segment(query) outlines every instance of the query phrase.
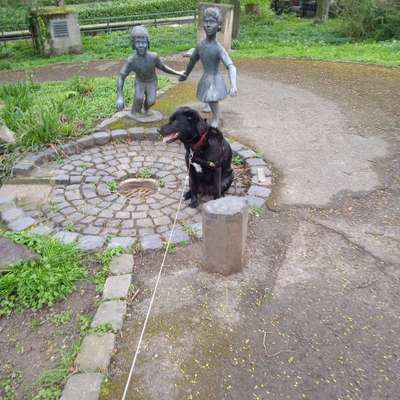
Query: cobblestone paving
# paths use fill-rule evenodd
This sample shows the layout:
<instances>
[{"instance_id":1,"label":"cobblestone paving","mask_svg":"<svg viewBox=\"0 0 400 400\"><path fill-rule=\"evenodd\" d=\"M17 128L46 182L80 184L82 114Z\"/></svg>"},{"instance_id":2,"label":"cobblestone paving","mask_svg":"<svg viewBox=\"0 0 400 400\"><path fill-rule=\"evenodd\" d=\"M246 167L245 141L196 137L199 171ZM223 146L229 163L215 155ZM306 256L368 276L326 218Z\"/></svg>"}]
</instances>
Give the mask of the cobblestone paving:
<instances>
[{"instance_id":1,"label":"cobblestone paving","mask_svg":"<svg viewBox=\"0 0 400 400\"><path fill-rule=\"evenodd\" d=\"M127 237L136 237L155 233L162 234L171 229L174 217L178 208L182 185L186 176L186 167L184 158L185 148L178 144L171 144L167 146L161 142L145 140L138 142L130 143L113 143L88 149L79 154L72 155L60 162L51 162L48 167L54 171L58 184L53 188L49 205L43 210L45 218L56 227L70 230L86 235L107 235ZM139 177L148 177L149 173L158 185L158 191L145 197L134 197L129 199L115 191L119 183L128 178ZM184 203L178 219L180 223L191 224L201 221L201 208L193 209ZM245 195L245 175L237 170L235 181L229 194Z\"/></svg>"}]
</instances>

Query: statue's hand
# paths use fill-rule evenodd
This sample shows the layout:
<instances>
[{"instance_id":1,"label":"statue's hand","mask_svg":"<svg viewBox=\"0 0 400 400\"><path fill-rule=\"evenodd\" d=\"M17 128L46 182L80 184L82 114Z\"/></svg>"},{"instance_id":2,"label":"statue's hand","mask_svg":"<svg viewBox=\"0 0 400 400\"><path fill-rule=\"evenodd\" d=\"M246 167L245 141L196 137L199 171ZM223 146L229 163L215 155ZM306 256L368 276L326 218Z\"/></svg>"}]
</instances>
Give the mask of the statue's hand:
<instances>
[{"instance_id":1,"label":"statue's hand","mask_svg":"<svg viewBox=\"0 0 400 400\"><path fill-rule=\"evenodd\" d=\"M181 71L179 77L179 79L177 80L181 81L185 81L187 79L187 75L185 71Z\"/></svg>"},{"instance_id":2,"label":"statue's hand","mask_svg":"<svg viewBox=\"0 0 400 400\"><path fill-rule=\"evenodd\" d=\"M120 95L117 99L116 103L116 107L118 111L122 111L123 110L125 105L124 104L124 98L121 96Z\"/></svg>"},{"instance_id":3,"label":"statue's hand","mask_svg":"<svg viewBox=\"0 0 400 400\"><path fill-rule=\"evenodd\" d=\"M233 97L237 96L237 88L238 87L235 86L231 87L230 92L230 96Z\"/></svg>"}]
</instances>

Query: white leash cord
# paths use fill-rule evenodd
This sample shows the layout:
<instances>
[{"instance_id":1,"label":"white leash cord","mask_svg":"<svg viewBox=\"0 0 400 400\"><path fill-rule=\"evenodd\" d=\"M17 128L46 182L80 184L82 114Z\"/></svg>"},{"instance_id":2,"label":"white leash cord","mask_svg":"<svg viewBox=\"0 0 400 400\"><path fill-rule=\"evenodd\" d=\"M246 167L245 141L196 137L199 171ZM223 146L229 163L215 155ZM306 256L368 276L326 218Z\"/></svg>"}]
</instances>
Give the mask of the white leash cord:
<instances>
[{"instance_id":1,"label":"white leash cord","mask_svg":"<svg viewBox=\"0 0 400 400\"><path fill-rule=\"evenodd\" d=\"M132 377L133 372L138 356L140 352L141 345L147 325L148 321L154 301L156 292L157 290L162 273L170 245L172 236L176 226L177 218L179 214L181 207L183 198L183 194L185 189L188 176L186 176L182 189L179 205L177 210L172 228L169 237L164 254L163 260L157 278L147 313L141 333L137 347L131 367L122 398L122 400L125 400Z\"/></svg>"}]
</instances>

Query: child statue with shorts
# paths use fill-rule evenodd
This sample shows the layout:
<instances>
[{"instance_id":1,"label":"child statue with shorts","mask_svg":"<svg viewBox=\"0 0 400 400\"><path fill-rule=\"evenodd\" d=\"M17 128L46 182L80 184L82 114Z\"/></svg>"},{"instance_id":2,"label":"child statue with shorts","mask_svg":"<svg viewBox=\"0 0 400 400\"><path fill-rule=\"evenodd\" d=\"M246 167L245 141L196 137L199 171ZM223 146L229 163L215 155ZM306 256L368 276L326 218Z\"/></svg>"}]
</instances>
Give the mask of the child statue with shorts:
<instances>
[{"instance_id":1,"label":"child statue with shorts","mask_svg":"<svg viewBox=\"0 0 400 400\"><path fill-rule=\"evenodd\" d=\"M135 26L131 32L132 49L136 50L136 54L130 56L120 72L117 81L117 97L116 106L118 111L122 111L125 105L124 100L123 90L125 79L131 72L135 72L135 88L134 99L132 109L132 118L141 118L150 115L150 108L155 104L157 89L157 81L156 68L167 73L182 77L184 72L178 72L163 64L158 55L152 52L148 51L150 47L150 38L147 29L142 26Z\"/></svg>"}]
</instances>

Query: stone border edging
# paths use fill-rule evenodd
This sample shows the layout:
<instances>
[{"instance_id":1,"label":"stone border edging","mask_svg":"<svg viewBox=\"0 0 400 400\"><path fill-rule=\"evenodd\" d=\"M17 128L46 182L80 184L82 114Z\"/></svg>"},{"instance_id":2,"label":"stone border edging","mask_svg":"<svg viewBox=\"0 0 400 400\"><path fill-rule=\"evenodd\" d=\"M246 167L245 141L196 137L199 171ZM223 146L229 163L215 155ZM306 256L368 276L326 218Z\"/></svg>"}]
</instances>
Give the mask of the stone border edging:
<instances>
[{"instance_id":1,"label":"stone border edging","mask_svg":"<svg viewBox=\"0 0 400 400\"><path fill-rule=\"evenodd\" d=\"M79 153L84 150L96 146L102 146L114 141L137 140L149 140L158 141L162 139L155 128L147 128L135 127L135 128L98 131L65 143L57 148L51 148L35 153L27 153L23 159L16 163L13 169L13 176L18 177L26 177L36 168L49 161L54 161L59 155L68 156ZM29 229L34 233L46 235L52 234L65 244L77 242L77 247L83 251L98 251L106 245L110 247L122 246L127 249L137 243L138 237L113 237L110 241L104 236L81 234L60 230L56 232L50 227L40 223L33 218L26 215L23 209L16 206L16 198L9 196L0 197L0 218L10 230L18 232ZM230 143L234 155L239 156L250 169L251 179L251 185L246 196L250 206L263 207L271 194L272 178L272 173L266 162L256 153L246 146L234 141ZM139 238L139 243L142 250L146 251L162 249L165 241L169 238L169 231L162 234L148 234ZM202 238L202 228L201 223L190 224L191 236L179 225L170 240L174 244L190 240L192 236L198 239ZM52 177L51 183L68 185L74 183L68 175Z\"/></svg>"},{"instance_id":2,"label":"stone border edging","mask_svg":"<svg viewBox=\"0 0 400 400\"><path fill-rule=\"evenodd\" d=\"M91 324L91 328L101 327L109 323L112 327L112 331L104 334L90 333L81 341L81 348L75 360L74 365L78 372L70 376L64 387L61 400L95 400L99 398L102 383L107 375L113 353L115 348L116 336L121 330L123 326L123 321L127 311L127 298L130 290L134 261L133 255L129 254L124 254L119 256L113 257L110 270L110 275L107 279L103 291L103 301L99 306Z\"/></svg>"}]
</instances>

